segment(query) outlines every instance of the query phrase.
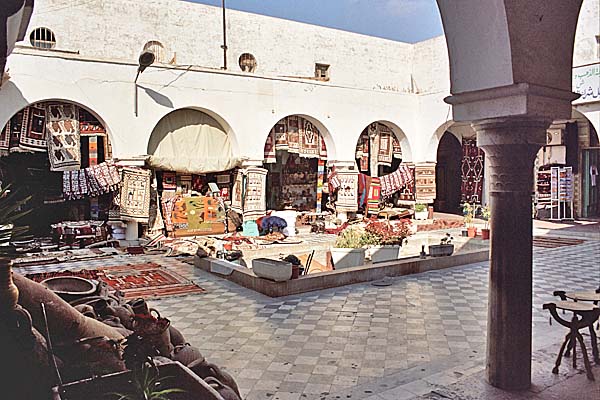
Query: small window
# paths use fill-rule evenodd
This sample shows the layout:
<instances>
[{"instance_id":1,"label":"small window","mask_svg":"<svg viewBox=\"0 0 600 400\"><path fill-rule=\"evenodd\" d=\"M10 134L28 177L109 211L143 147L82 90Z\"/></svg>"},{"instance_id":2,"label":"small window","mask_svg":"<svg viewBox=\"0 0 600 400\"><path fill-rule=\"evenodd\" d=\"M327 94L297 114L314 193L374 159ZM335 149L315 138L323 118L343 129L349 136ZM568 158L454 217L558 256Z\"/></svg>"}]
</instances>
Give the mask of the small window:
<instances>
[{"instance_id":1,"label":"small window","mask_svg":"<svg viewBox=\"0 0 600 400\"><path fill-rule=\"evenodd\" d=\"M43 49L51 49L55 48L56 44L56 39L54 33L50 29L46 28L36 28L31 32L30 37L30 42L33 47Z\"/></svg>"},{"instance_id":2,"label":"small window","mask_svg":"<svg viewBox=\"0 0 600 400\"><path fill-rule=\"evenodd\" d=\"M315 63L315 78L319 79L320 80L328 81L329 79L329 71L330 65L317 63L316 65Z\"/></svg>"},{"instance_id":3,"label":"small window","mask_svg":"<svg viewBox=\"0 0 600 400\"><path fill-rule=\"evenodd\" d=\"M256 69L257 65L257 63L256 59L252 54L248 53L243 53L239 58L239 63L240 69L244 72L254 73Z\"/></svg>"},{"instance_id":4,"label":"small window","mask_svg":"<svg viewBox=\"0 0 600 400\"><path fill-rule=\"evenodd\" d=\"M163 45L163 44L158 41L148 41L144 46L143 50L146 51L150 51L154 53L155 57L155 61L159 63L165 63L165 49Z\"/></svg>"}]
</instances>

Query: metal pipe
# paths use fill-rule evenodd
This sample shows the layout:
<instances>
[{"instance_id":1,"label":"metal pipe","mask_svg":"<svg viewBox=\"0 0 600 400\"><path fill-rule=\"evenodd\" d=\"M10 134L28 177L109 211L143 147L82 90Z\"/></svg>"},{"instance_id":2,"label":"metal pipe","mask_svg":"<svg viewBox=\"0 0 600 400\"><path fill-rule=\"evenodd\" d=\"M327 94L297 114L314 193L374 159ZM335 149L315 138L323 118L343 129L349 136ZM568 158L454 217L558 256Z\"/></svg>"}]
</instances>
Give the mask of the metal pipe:
<instances>
[{"instance_id":1,"label":"metal pipe","mask_svg":"<svg viewBox=\"0 0 600 400\"><path fill-rule=\"evenodd\" d=\"M222 0L222 16L223 38L223 44L221 47L223 50L224 61L223 62L223 69L227 71L227 50L226 29L226 13L225 0Z\"/></svg>"}]
</instances>

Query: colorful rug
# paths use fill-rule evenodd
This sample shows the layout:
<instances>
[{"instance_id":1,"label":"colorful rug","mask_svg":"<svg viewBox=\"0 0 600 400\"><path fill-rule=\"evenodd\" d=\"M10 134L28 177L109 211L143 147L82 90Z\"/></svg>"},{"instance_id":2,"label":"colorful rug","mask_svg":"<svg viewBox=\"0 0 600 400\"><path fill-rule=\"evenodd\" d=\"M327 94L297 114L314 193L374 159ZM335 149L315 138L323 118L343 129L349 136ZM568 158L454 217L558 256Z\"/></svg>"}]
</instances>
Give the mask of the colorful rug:
<instances>
[{"instance_id":1,"label":"colorful rug","mask_svg":"<svg viewBox=\"0 0 600 400\"><path fill-rule=\"evenodd\" d=\"M259 167L250 167L246 169L246 176L245 195L243 205L243 213L244 221L254 220L266 214L266 182L267 170Z\"/></svg>"},{"instance_id":2,"label":"colorful rug","mask_svg":"<svg viewBox=\"0 0 600 400\"><path fill-rule=\"evenodd\" d=\"M358 174L353 171L338 171L337 176L341 184L337 192L336 210L353 212L358 210Z\"/></svg>"},{"instance_id":3,"label":"colorful rug","mask_svg":"<svg viewBox=\"0 0 600 400\"><path fill-rule=\"evenodd\" d=\"M538 236L533 236L533 247L552 248L556 248L565 246L578 245L583 243L586 241L579 239L558 237Z\"/></svg>"},{"instance_id":4,"label":"colorful rug","mask_svg":"<svg viewBox=\"0 0 600 400\"><path fill-rule=\"evenodd\" d=\"M391 166L393 156L392 133L387 126L377 123L377 128L379 139L379 147L377 156L378 164L385 166Z\"/></svg>"},{"instance_id":5,"label":"colorful rug","mask_svg":"<svg viewBox=\"0 0 600 400\"><path fill-rule=\"evenodd\" d=\"M436 197L435 165L434 163L428 164L415 165L414 171L415 193L415 200L418 202L428 203L433 201Z\"/></svg>"},{"instance_id":6,"label":"colorful rug","mask_svg":"<svg viewBox=\"0 0 600 400\"><path fill-rule=\"evenodd\" d=\"M390 197L394 193L400 190L405 186L413 181L412 172L410 168L406 164L401 164L399 168L395 171L390 174L381 177L381 198L386 199Z\"/></svg>"},{"instance_id":7,"label":"colorful rug","mask_svg":"<svg viewBox=\"0 0 600 400\"><path fill-rule=\"evenodd\" d=\"M318 158L320 155L320 133L309 120L300 119L301 123L299 155L302 157L311 158Z\"/></svg>"},{"instance_id":8,"label":"colorful rug","mask_svg":"<svg viewBox=\"0 0 600 400\"><path fill-rule=\"evenodd\" d=\"M367 214L377 214L379 211L379 207L381 192L381 185L380 178L371 178L370 184L368 189L367 204Z\"/></svg>"},{"instance_id":9,"label":"colorful rug","mask_svg":"<svg viewBox=\"0 0 600 400\"><path fill-rule=\"evenodd\" d=\"M140 222L148 222L149 215L151 191L150 192L151 171L142 169L132 168L123 168L122 173L122 183L120 195L120 211L121 219L126 220Z\"/></svg>"},{"instance_id":10,"label":"colorful rug","mask_svg":"<svg viewBox=\"0 0 600 400\"><path fill-rule=\"evenodd\" d=\"M68 171L80 168L81 157L79 127L77 110L75 105L49 104L47 110L47 129L48 135L47 139L48 153L52 171Z\"/></svg>"},{"instance_id":11,"label":"colorful rug","mask_svg":"<svg viewBox=\"0 0 600 400\"><path fill-rule=\"evenodd\" d=\"M265 142L264 151L264 163L276 163L275 135L274 130L273 128L269 134Z\"/></svg>"},{"instance_id":12,"label":"colorful rug","mask_svg":"<svg viewBox=\"0 0 600 400\"><path fill-rule=\"evenodd\" d=\"M37 152L47 152L46 131L46 112L45 108L35 107L37 106L30 106L25 111L25 117L20 136L19 145L22 149Z\"/></svg>"},{"instance_id":13,"label":"colorful rug","mask_svg":"<svg viewBox=\"0 0 600 400\"><path fill-rule=\"evenodd\" d=\"M25 275L26 277L38 282L51 277L64 276L74 276L102 281L112 288L122 292L127 299L140 297L144 298L201 293L205 293L205 290L182 276L155 263L143 263L145 264L126 265L87 270L51 272Z\"/></svg>"},{"instance_id":14,"label":"colorful rug","mask_svg":"<svg viewBox=\"0 0 600 400\"><path fill-rule=\"evenodd\" d=\"M478 148L476 139L466 139L462 138L462 150L463 154L461 162L461 172L462 176L461 191L461 203L469 202L467 203L481 204L484 174L484 159L485 155L482 149Z\"/></svg>"}]
</instances>

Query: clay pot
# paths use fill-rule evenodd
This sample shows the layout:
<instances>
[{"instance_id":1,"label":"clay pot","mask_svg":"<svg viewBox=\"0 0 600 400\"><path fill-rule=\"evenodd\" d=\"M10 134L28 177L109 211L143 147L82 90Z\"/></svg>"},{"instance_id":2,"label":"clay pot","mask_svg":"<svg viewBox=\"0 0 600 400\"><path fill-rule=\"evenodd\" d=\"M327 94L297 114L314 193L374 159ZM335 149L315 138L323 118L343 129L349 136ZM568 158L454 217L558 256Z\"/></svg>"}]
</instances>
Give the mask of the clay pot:
<instances>
[{"instance_id":1,"label":"clay pot","mask_svg":"<svg viewBox=\"0 0 600 400\"><path fill-rule=\"evenodd\" d=\"M221 382L217 379L213 377L209 377L203 380L207 383L217 391L221 397L225 400L241 400L241 397L231 388Z\"/></svg>"},{"instance_id":2,"label":"clay pot","mask_svg":"<svg viewBox=\"0 0 600 400\"><path fill-rule=\"evenodd\" d=\"M170 327L169 325L169 331L171 342L172 345L176 347L176 346L180 346L186 344L185 338L179 330L175 328L171 325Z\"/></svg>"},{"instance_id":3,"label":"clay pot","mask_svg":"<svg viewBox=\"0 0 600 400\"><path fill-rule=\"evenodd\" d=\"M126 328L133 331L133 318L134 314L132 309L129 305L125 304L125 305L113 307L113 315L117 316L120 320L121 324Z\"/></svg>"},{"instance_id":4,"label":"clay pot","mask_svg":"<svg viewBox=\"0 0 600 400\"><path fill-rule=\"evenodd\" d=\"M234 390L235 393L241 398L239 389L233 377L228 373L222 370L214 364L210 363L203 359L199 359L188 365L188 368L194 372L197 375L203 379L211 377L215 378L224 383L225 385Z\"/></svg>"},{"instance_id":5,"label":"clay pot","mask_svg":"<svg viewBox=\"0 0 600 400\"><path fill-rule=\"evenodd\" d=\"M173 350L173 347L171 343L169 331L170 322L168 319L160 317L159 313L157 318L151 315L138 314L136 313L133 318L132 327L134 331L157 350L159 354L166 357L170 357Z\"/></svg>"},{"instance_id":6,"label":"clay pot","mask_svg":"<svg viewBox=\"0 0 600 400\"><path fill-rule=\"evenodd\" d=\"M477 229L476 227L468 227L467 230L467 234L469 238L474 238L476 237Z\"/></svg>"},{"instance_id":7,"label":"clay pot","mask_svg":"<svg viewBox=\"0 0 600 400\"><path fill-rule=\"evenodd\" d=\"M138 298L128 302L128 303L132 309L134 314L138 314L147 315L151 313L147 304L143 298Z\"/></svg>"},{"instance_id":8,"label":"clay pot","mask_svg":"<svg viewBox=\"0 0 600 400\"><path fill-rule=\"evenodd\" d=\"M199 360L204 361L204 358L198 348L192 346L188 343L174 347L173 355L172 359L181 363L186 366L190 365L193 361Z\"/></svg>"}]
</instances>

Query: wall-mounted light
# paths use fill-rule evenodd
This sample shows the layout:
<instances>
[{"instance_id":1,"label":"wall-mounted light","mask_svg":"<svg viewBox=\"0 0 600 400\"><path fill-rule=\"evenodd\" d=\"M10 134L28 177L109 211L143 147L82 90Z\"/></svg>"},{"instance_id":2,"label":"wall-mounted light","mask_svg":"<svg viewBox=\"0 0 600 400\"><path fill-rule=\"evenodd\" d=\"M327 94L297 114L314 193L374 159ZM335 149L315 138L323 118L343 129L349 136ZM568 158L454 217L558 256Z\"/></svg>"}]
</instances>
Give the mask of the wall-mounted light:
<instances>
[{"instance_id":1,"label":"wall-mounted light","mask_svg":"<svg viewBox=\"0 0 600 400\"><path fill-rule=\"evenodd\" d=\"M144 50L140 55L138 61L138 67L136 77L134 81L134 111L136 118L138 115L138 94L137 87L138 89L137 82L139 76L144 70L154 63L156 57L154 53L149 50Z\"/></svg>"}]
</instances>

